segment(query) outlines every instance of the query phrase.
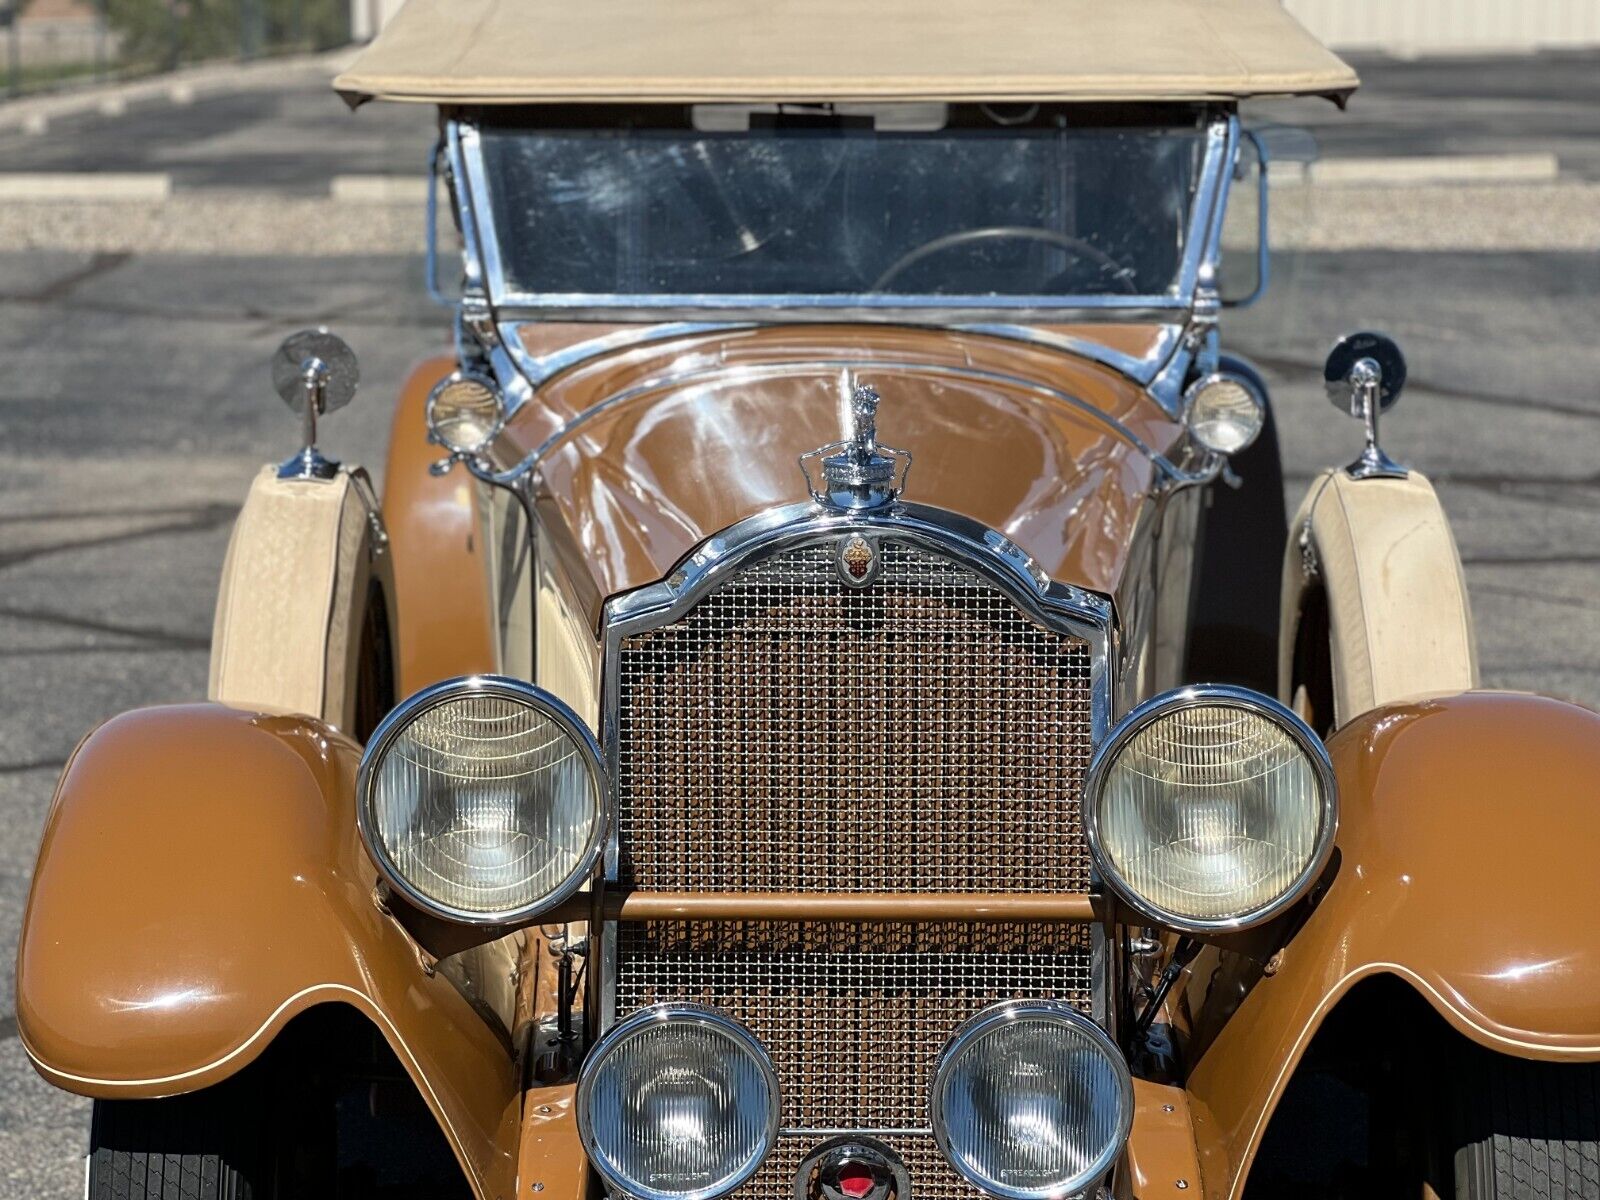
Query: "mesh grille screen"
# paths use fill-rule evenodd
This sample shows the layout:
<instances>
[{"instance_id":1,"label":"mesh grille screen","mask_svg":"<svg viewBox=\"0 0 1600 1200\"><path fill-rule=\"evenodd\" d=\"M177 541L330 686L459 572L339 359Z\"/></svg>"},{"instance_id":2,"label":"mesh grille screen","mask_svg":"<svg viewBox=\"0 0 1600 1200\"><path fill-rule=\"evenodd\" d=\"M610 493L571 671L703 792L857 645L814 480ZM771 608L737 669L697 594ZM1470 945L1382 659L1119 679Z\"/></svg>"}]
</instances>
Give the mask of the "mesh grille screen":
<instances>
[{"instance_id":1,"label":"mesh grille screen","mask_svg":"<svg viewBox=\"0 0 1600 1200\"><path fill-rule=\"evenodd\" d=\"M626 637L620 655L617 783L622 883L652 890L777 891L1087 891L1088 863L1077 802L1092 745L1090 655L1086 641L1036 625L999 589L958 564L906 544L883 542L881 577L860 591L840 583L830 542L769 557L711 593L677 624Z\"/></svg>"},{"instance_id":2,"label":"mesh grille screen","mask_svg":"<svg viewBox=\"0 0 1600 1200\"><path fill-rule=\"evenodd\" d=\"M1086 925L976 925L941 923L845 923L667 922L621 924L618 951L617 1014L669 999L707 1003L744 1022L771 1052L783 1087L783 1123L790 1128L895 1129L928 1127L927 1096L936 1055L962 1020L991 1003L1012 998L1057 998L1090 1008L1090 927Z\"/></svg>"},{"instance_id":3,"label":"mesh grille screen","mask_svg":"<svg viewBox=\"0 0 1600 1200\"><path fill-rule=\"evenodd\" d=\"M831 542L783 552L745 570L706 597L677 624L625 637L620 647L616 773L621 882L645 890L788 892L909 891L1088 891L1088 864L1077 800L1092 747L1090 650L1085 640L1037 626L1000 590L964 567L908 544L883 540L878 580L859 591L839 581ZM784 1088L783 1123L792 1129L925 1129L933 1061L959 1022L1000 999L1053 996L1090 1009L1090 930L1087 926L906 923L674 922L618 925L616 1013L671 999L708 1003L746 1023L772 1054ZM885 1137L910 1167L916 1200L975 1200L979 1195L948 1168L930 1135ZM786 1135L758 1175L737 1194L748 1200L790 1200L798 1163L824 1135Z\"/></svg>"}]
</instances>

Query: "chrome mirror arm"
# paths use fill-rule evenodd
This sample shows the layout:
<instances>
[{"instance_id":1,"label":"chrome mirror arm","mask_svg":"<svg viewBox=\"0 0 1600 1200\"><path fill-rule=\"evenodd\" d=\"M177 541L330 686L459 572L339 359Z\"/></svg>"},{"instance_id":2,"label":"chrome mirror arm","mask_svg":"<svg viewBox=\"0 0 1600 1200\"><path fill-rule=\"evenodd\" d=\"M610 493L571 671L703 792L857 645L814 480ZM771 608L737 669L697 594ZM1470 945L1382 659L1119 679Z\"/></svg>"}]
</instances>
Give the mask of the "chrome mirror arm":
<instances>
[{"instance_id":1,"label":"chrome mirror arm","mask_svg":"<svg viewBox=\"0 0 1600 1200\"><path fill-rule=\"evenodd\" d=\"M1407 378L1407 366L1398 345L1391 339L1379 333L1359 332L1340 339L1329 354L1323 374L1328 399L1342 412L1363 422L1366 444L1360 456L1344 469L1351 479L1362 480L1374 478L1406 478L1409 471L1389 457L1379 443L1379 416L1396 402Z\"/></svg>"},{"instance_id":2,"label":"chrome mirror arm","mask_svg":"<svg viewBox=\"0 0 1600 1200\"><path fill-rule=\"evenodd\" d=\"M1382 380L1382 370L1377 362L1369 358L1362 358L1352 369L1348 378L1355 392L1365 429L1365 446L1360 456L1345 469L1353 479L1382 478L1404 478L1408 473L1407 469L1394 461L1384 452L1379 443L1380 388Z\"/></svg>"}]
</instances>

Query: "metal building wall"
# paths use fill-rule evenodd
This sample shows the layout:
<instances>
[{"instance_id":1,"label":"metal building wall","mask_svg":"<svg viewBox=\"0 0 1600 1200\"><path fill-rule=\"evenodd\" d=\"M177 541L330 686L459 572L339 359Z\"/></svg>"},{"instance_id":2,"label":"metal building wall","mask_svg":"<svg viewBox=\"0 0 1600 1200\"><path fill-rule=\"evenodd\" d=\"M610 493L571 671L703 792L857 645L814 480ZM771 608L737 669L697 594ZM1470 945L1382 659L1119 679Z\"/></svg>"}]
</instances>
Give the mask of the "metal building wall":
<instances>
[{"instance_id":1,"label":"metal building wall","mask_svg":"<svg viewBox=\"0 0 1600 1200\"><path fill-rule=\"evenodd\" d=\"M1600 0L1285 0L1286 8L1322 40L1335 48L1386 51L1401 55L1436 53L1491 52L1600 45Z\"/></svg>"}]
</instances>

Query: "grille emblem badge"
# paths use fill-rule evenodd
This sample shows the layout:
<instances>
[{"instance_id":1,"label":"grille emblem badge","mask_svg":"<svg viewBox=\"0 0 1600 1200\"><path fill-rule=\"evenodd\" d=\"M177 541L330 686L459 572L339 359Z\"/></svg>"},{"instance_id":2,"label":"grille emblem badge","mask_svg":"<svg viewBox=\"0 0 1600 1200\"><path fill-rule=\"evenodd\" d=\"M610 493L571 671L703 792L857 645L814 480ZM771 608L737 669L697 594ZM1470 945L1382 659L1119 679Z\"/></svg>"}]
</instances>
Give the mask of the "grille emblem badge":
<instances>
[{"instance_id":1,"label":"grille emblem badge","mask_svg":"<svg viewBox=\"0 0 1600 1200\"><path fill-rule=\"evenodd\" d=\"M840 578L848 586L859 588L868 586L876 580L880 567L880 555L874 544L861 534L851 534L840 540L836 554L836 564Z\"/></svg>"}]
</instances>

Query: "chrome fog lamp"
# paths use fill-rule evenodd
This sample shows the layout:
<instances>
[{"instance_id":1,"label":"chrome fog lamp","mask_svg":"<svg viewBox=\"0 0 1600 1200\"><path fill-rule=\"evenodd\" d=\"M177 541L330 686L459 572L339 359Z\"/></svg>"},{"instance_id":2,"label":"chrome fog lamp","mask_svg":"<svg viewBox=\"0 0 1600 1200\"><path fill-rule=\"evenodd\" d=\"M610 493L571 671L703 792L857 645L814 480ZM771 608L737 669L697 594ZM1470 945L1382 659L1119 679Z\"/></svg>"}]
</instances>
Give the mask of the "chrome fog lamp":
<instances>
[{"instance_id":1,"label":"chrome fog lamp","mask_svg":"<svg viewBox=\"0 0 1600 1200\"><path fill-rule=\"evenodd\" d=\"M369 853L386 880L421 907L449 919L476 924L500 924L534 917L574 894L593 873L608 825L607 793L599 747L579 718L554 695L514 679L476 675L435 685L405 700L376 729L363 756L358 779L358 824Z\"/></svg>"},{"instance_id":2,"label":"chrome fog lamp","mask_svg":"<svg viewBox=\"0 0 1600 1200\"><path fill-rule=\"evenodd\" d=\"M935 1138L952 1167L979 1190L1003 1200L1055 1200L1085 1193L1107 1174L1126 1145L1134 1114L1131 1076L1120 1051L1100 1026L1067 1004L1053 1001L1011 1001L987 1008L963 1024L938 1059L930 1106Z\"/></svg>"},{"instance_id":3,"label":"chrome fog lamp","mask_svg":"<svg viewBox=\"0 0 1600 1200\"><path fill-rule=\"evenodd\" d=\"M592 1163L615 1193L639 1200L711 1200L735 1190L755 1173L773 1147L779 1128L780 1088L766 1049L741 1024L709 1007L670 1002L636 1012L612 1028L596 1043L584 1063L576 1095L579 1134Z\"/></svg>"},{"instance_id":4,"label":"chrome fog lamp","mask_svg":"<svg viewBox=\"0 0 1600 1200\"><path fill-rule=\"evenodd\" d=\"M1202 448L1217 454L1232 455L1247 449L1258 437L1265 423L1265 401L1254 385L1242 376L1218 373L1201 378L1185 392L1184 422L1190 435Z\"/></svg>"},{"instance_id":5,"label":"chrome fog lamp","mask_svg":"<svg viewBox=\"0 0 1600 1200\"><path fill-rule=\"evenodd\" d=\"M500 432L504 422L504 408L500 389L494 381L480 374L459 370L442 379L430 393L426 407L426 422L431 438L455 454L476 455L486 450Z\"/></svg>"},{"instance_id":6,"label":"chrome fog lamp","mask_svg":"<svg viewBox=\"0 0 1600 1200\"><path fill-rule=\"evenodd\" d=\"M1084 821L1091 852L1101 874L1128 904L1155 923L1191 933L1249 928L1277 915L1311 888L1329 857L1337 819L1336 785L1328 755L1320 740L1296 715L1265 695L1230 686L1197 686L1166 693L1137 708L1119 723L1092 760L1085 788Z\"/></svg>"}]
</instances>

